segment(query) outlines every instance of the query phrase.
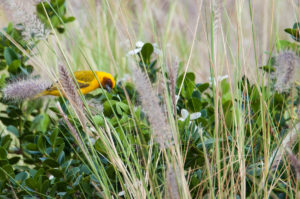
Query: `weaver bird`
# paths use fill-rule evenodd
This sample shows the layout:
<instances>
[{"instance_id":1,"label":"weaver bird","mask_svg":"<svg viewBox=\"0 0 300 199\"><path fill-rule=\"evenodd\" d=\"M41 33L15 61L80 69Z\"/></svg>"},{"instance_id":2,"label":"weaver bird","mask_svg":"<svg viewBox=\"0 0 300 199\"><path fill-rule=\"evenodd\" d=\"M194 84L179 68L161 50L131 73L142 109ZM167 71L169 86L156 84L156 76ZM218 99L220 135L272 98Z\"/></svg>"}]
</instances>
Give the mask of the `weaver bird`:
<instances>
[{"instance_id":1,"label":"weaver bird","mask_svg":"<svg viewBox=\"0 0 300 199\"><path fill-rule=\"evenodd\" d=\"M112 75L108 73L100 71L77 71L73 73L75 74L74 75L77 83L79 87L82 94L86 94L98 88L101 88L101 86L109 92L110 92L111 89L115 87L115 81ZM59 91L60 84L58 83L54 83L53 85L42 92L35 97L39 97L47 95L57 96L61 96L61 88Z\"/></svg>"}]
</instances>

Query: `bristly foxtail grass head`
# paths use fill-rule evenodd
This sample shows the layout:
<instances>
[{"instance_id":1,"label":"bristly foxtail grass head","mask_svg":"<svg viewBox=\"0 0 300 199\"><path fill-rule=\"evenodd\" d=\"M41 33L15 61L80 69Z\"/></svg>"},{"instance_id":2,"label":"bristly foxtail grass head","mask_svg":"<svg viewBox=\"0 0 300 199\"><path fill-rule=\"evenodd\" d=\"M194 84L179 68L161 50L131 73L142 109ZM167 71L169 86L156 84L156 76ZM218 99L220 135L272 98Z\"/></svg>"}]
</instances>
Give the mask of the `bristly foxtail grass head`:
<instances>
[{"instance_id":1,"label":"bristly foxtail grass head","mask_svg":"<svg viewBox=\"0 0 300 199\"><path fill-rule=\"evenodd\" d=\"M141 100L143 108L147 115L153 132L154 137L156 142L159 143L161 149L164 149L169 147L173 142L173 136L171 130L171 128L159 104L159 100L157 96L154 92L150 82L146 74L141 71L140 68L136 67L134 71L135 80L136 82L136 86L137 90L140 95Z\"/></svg>"},{"instance_id":2,"label":"bristly foxtail grass head","mask_svg":"<svg viewBox=\"0 0 300 199\"><path fill-rule=\"evenodd\" d=\"M292 51L284 50L286 51L282 51L276 56L275 61L275 67L276 71L272 74L271 78L276 80L275 86L274 86L276 91L280 92L284 92L288 91L299 78L299 73L300 69L299 60L298 56Z\"/></svg>"},{"instance_id":3,"label":"bristly foxtail grass head","mask_svg":"<svg viewBox=\"0 0 300 199\"><path fill-rule=\"evenodd\" d=\"M77 90L77 87L74 82L72 78L67 70L63 64L60 64L58 68L59 70L60 82L62 86L62 90L66 97L72 105L81 123L81 124L86 131L86 123L88 121L84 113L84 105L82 99L81 99ZM88 132L88 131L85 132L89 133Z\"/></svg>"},{"instance_id":4,"label":"bristly foxtail grass head","mask_svg":"<svg viewBox=\"0 0 300 199\"><path fill-rule=\"evenodd\" d=\"M10 17L10 18L16 26L16 28L20 30L24 39L28 41L33 38L43 39L48 37L48 36L50 32L40 20L36 14L36 10L35 8L36 4L42 1L42 0L39 1L35 0L25 0L27 1L19 0L1 0L0 3L4 8L6 15Z\"/></svg>"},{"instance_id":5,"label":"bristly foxtail grass head","mask_svg":"<svg viewBox=\"0 0 300 199\"><path fill-rule=\"evenodd\" d=\"M292 148L297 140L298 134L298 133L300 130L300 123L296 124L295 128L292 128L285 137L281 143L273 152L269 161L273 163L269 165L272 171L273 170L277 169L280 163L286 148Z\"/></svg>"},{"instance_id":6,"label":"bristly foxtail grass head","mask_svg":"<svg viewBox=\"0 0 300 199\"><path fill-rule=\"evenodd\" d=\"M62 86L63 90L63 91L66 95L66 96L70 101L74 102L76 107L81 108L83 108L83 103L77 91L77 88L72 78L69 74L69 73L63 64L60 64L58 68L59 70L60 82Z\"/></svg>"},{"instance_id":7,"label":"bristly foxtail grass head","mask_svg":"<svg viewBox=\"0 0 300 199\"><path fill-rule=\"evenodd\" d=\"M167 185L167 190L168 198L173 199L180 199L179 187L183 187L182 186L178 186L179 184L178 185L179 180L177 176L180 172L176 164L176 166L175 170L172 165L170 165L167 171L166 177Z\"/></svg>"},{"instance_id":8,"label":"bristly foxtail grass head","mask_svg":"<svg viewBox=\"0 0 300 199\"><path fill-rule=\"evenodd\" d=\"M2 90L4 95L4 99L13 101L15 102L33 98L38 94L45 90L46 89L50 86L51 86L51 82L47 80L34 78L29 78L27 79L17 80L6 85L6 87Z\"/></svg>"},{"instance_id":9,"label":"bristly foxtail grass head","mask_svg":"<svg viewBox=\"0 0 300 199\"><path fill-rule=\"evenodd\" d=\"M287 148L286 150L288 154L289 160L290 158L290 163L293 167L296 173L297 179L298 181L300 178L300 162L296 155L292 153L293 152L289 149L291 148Z\"/></svg>"}]
</instances>

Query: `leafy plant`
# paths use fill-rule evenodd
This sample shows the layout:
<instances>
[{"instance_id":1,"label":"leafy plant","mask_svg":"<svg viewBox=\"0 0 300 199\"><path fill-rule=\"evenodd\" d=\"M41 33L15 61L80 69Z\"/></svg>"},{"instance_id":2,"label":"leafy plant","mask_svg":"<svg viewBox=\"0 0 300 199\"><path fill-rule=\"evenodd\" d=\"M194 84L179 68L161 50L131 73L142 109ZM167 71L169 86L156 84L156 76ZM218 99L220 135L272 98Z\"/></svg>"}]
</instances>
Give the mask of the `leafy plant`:
<instances>
[{"instance_id":1,"label":"leafy plant","mask_svg":"<svg viewBox=\"0 0 300 199\"><path fill-rule=\"evenodd\" d=\"M66 13L66 9L65 0L52 0L50 1L45 1L40 2L37 6L37 12L38 16L41 20L46 26L47 28L51 29L51 25L55 30L56 28L59 33L63 33L65 30L65 24L72 22L76 19L72 16L67 18Z\"/></svg>"},{"instance_id":2,"label":"leafy plant","mask_svg":"<svg viewBox=\"0 0 300 199\"><path fill-rule=\"evenodd\" d=\"M216 77L209 82L197 83L195 72L179 73L173 89L170 83L170 74L162 72L155 55L156 46L150 43L146 43L134 50L138 56L138 66L149 78L153 86L157 85L159 74L167 79L165 93L158 93L159 106L166 119L162 124L170 125L170 129L159 126L163 131L164 135L172 131L174 137L169 147L163 149L153 139L153 131L147 110L141 105L142 93L138 93L135 85L140 82L117 81L115 88L109 93L101 88L84 96L80 112L65 98L27 100L23 102L14 102L1 98L1 106L0 119L5 128L0 135L0 197L7 198L139 198L168 198L168 194L176 193L180 198L196 198L217 196L222 190L222 185L236 189L236 184L241 182L239 171L243 174L245 185L245 196L251 198L259 198L262 192L261 187L266 186L273 198L286 198L294 194L288 190L296 186L295 179L298 175L292 170L288 169L284 162L274 171L271 167L267 172L263 164L273 165L266 154L270 150L279 151L280 141L290 130L295 121L295 107L299 107L300 87L296 85L286 92L279 92L273 89L276 79L271 79L270 84L254 84L245 76L236 78L234 84L225 78ZM23 39L20 31L11 24L4 30L6 34L0 34L0 70L4 72L0 79L1 88L13 78L18 78L32 74L34 68L28 64L30 51L35 48L39 41L29 44ZM64 0L51 0L37 4L37 14L46 27L55 29L61 33L65 32L65 24L71 22L75 18L66 16L67 12ZM276 54L270 54L269 62L261 68L265 75L273 76L277 69ZM288 49L299 55L299 44L282 40L277 42L276 51ZM292 29L285 29L295 40L299 41L298 26L297 22ZM240 198L240 191L227 190L232 197ZM175 101L168 98L172 93L174 88ZM184 189L187 185L189 193L184 196ZM16 47L10 39L11 37L20 47ZM170 193L170 189L175 187L179 190ZM179 174L183 174L179 180L175 177ZM171 105L175 106L173 111L169 111ZM298 152L298 143L293 152Z\"/></svg>"}]
</instances>

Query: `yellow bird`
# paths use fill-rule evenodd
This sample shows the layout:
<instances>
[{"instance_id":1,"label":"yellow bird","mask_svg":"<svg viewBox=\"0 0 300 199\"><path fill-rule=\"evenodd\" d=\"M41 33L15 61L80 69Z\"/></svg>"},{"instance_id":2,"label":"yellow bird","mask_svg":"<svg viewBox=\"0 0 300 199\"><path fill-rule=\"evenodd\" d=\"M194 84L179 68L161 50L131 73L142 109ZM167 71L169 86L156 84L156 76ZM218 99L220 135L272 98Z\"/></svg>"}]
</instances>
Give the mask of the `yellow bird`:
<instances>
[{"instance_id":1,"label":"yellow bird","mask_svg":"<svg viewBox=\"0 0 300 199\"><path fill-rule=\"evenodd\" d=\"M111 89L115 87L115 81L112 75L108 73L100 71L77 71L73 73L75 74L74 75L79 87L82 94L86 94L98 88L105 88L109 93ZM41 93L36 96L37 97L38 97L46 95L61 96L61 93L58 88L59 84L58 83L54 83L53 85L45 90ZM102 85L100 87L99 81Z\"/></svg>"}]
</instances>

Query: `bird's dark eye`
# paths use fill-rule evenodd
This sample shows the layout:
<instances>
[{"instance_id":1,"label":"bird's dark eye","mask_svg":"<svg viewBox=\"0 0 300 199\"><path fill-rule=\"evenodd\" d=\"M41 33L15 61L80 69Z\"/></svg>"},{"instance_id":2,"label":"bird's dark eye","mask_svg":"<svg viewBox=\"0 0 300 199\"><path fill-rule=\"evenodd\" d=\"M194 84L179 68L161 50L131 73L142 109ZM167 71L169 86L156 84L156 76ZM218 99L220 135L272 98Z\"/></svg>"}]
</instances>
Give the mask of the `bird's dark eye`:
<instances>
[{"instance_id":1,"label":"bird's dark eye","mask_svg":"<svg viewBox=\"0 0 300 199\"><path fill-rule=\"evenodd\" d=\"M109 93L112 88L113 86L112 80L111 82L111 79L108 78L104 78L103 81L103 85L104 89L106 89Z\"/></svg>"},{"instance_id":2,"label":"bird's dark eye","mask_svg":"<svg viewBox=\"0 0 300 199\"><path fill-rule=\"evenodd\" d=\"M113 84L111 80L112 79L105 79L104 81L104 85L106 86L110 86L108 87L112 88Z\"/></svg>"}]
</instances>

